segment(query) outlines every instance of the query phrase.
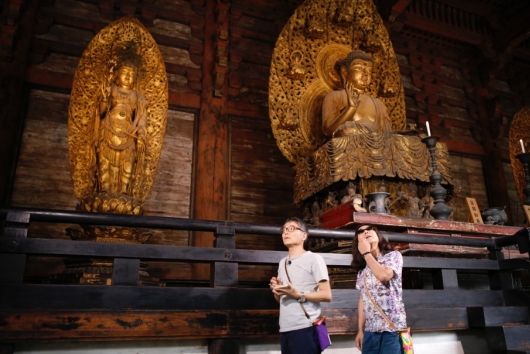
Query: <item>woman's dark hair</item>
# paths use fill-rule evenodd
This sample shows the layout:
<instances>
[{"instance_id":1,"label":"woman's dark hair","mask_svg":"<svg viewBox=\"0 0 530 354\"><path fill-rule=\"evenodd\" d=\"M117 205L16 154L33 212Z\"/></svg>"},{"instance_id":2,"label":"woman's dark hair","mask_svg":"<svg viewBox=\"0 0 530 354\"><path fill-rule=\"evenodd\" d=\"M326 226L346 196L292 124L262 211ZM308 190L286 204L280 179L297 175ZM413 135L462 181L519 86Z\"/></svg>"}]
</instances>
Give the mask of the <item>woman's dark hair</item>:
<instances>
[{"instance_id":1,"label":"woman's dark hair","mask_svg":"<svg viewBox=\"0 0 530 354\"><path fill-rule=\"evenodd\" d=\"M297 217L289 217L284 223L284 225L289 222L295 222L297 223L299 228L304 232L307 234L308 234L308 227L306 223L301 219ZM304 241L304 242L303 246L304 250L308 250L308 242L309 238L308 235Z\"/></svg>"},{"instance_id":2,"label":"woman's dark hair","mask_svg":"<svg viewBox=\"0 0 530 354\"><path fill-rule=\"evenodd\" d=\"M358 250L358 233L356 232L355 236L352 241L352 261L351 266L353 270L358 272L366 267L366 262ZM372 229L377 235L379 240L378 245L379 249L383 255L388 253L393 250L391 247L389 242L381 233L375 226L371 226ZM365 226L369 226L371 225L362 225L358 228Z\"/></svg>"}]
</instances>

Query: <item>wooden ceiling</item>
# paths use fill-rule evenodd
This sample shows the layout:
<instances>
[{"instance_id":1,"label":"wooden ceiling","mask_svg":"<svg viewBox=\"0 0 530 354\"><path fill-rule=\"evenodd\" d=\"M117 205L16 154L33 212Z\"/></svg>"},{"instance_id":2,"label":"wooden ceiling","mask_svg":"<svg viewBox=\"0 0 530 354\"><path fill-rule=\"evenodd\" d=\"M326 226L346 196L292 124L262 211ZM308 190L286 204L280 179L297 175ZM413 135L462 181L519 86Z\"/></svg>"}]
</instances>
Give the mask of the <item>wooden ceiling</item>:
<instances>
[{"instance_id":1,"label":"wooden ceiling","mask_svg":"<svg viewBox=\"0 0 530 354\"><path fill-rule=\"evenodd\" d=\"M520 0L374 0L383 18L391 31L396 31L408 36L421 37L428 42L435 43L442 47L459 48L463 51L478 49L481 54L491 62L501 65L511 62L530 68L530 1Z\"/></svg>"}]
</instances>

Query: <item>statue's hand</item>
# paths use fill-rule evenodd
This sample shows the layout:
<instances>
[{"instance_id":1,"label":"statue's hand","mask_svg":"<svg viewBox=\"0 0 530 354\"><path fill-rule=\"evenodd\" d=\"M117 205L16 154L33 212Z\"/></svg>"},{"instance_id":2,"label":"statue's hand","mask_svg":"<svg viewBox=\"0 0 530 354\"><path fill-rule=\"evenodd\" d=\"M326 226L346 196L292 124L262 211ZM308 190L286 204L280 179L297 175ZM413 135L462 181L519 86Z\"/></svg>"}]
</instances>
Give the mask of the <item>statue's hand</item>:
<instances>
[{"instance_id":1,"label":"statue's hand","mask_svg":"<svg viewBox=\"0 0 530 354\"><path fill-rule=\"evenodd\" d=\"M138 138L137 147L138 151L142 153L146 151L146 146L147 142L145 134L143 129L142 129L138 131Z\"/></svg>"},{"instance_id":2,"label":"statue's hand","mask_svg":"<svg viewBox=\"0 0 530 354\"><path fill-rule=\"evenodd\" d=\"M110 94L111 88L106 82L103 82L100 87L101 91L100 95L100 99L103 101L106 101Z\"/></svg>"},{"instance_id":3,"label":"statue's hand","mask_svg":"<svg viewBox=\"0 0 530 354\"><path fill-rule=\"evenodd\" d=\"M139 153L144 153L146 151L146 147L145 140L141 139L140 138L137 145L137 149Z\"/></svg>"},{"instance_id":4,"label":"statue's hand","mask_svg":"<svg viewBox=\"0 0 530 354\"><path fill-rule=\"evenodd\" d=\"M346 86L345 90L347 94L349 106L352 107L358 107L360 101L360 97L362 93L361 91L354 87L355 86L351 83L347 83Z\"/></svg>"}]
</instances>

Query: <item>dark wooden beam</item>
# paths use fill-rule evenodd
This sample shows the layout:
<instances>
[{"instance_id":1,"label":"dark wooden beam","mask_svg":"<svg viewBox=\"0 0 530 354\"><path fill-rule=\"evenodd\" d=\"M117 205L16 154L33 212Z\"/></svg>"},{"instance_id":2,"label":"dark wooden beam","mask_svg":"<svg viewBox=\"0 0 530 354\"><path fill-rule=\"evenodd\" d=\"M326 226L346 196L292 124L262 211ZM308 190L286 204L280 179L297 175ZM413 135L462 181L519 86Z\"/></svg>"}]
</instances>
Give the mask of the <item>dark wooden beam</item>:
<instances>
[{"instance_id":1,"label":"dark wooden beam","mask_svg":"<svg viewBox=\"0 0 530 354\"><path fill-rule=\"evenodd\" d=\"M195 173L195 186L192 217L211 220L228 220L228 197L229 183L227 171L229 171L229 162L228 137L229 125L227 113L227 86L222 72L218 72L219 65L216 61L216 49L220 49L219 42L223 42L224 33L228 33L229 16L219 16L219 7L227 6L217 1L206 1L205 7L204 40L204 51L202 67L202 78L201 105L198 121ZM214 238L211 233L195 232L192 239L192 245L199 247L213 247ZM209 279L209 268L202 265L194 265L194 279ZM228 51L228 46L224 46L225 51Z\"/></svg>"},{"instance_id":2,"label":"dark wooden beam","mask_svg":"<svg viewBox=\"0 0 530 354\"><path fill-rule=\"evenodd\" d=\"M89 311L83 310L30 311L26 312L0 311L0 317L6 325L0 325L1 339L16 342L27 340L50 341L156 340L166 339L243 337L247 336L278 337L278 309L272 310L245 310L223 311L214 310L184 311L167 310L161 311L141 311L131 310L108 312L96 310ZM407 305L407 321L414 331L460 330L468 327L466 307L418 307ZM351 335L357 332L357 301L351 298L352 307L338 309L324 308L323 313L327 318L327 327L331 335Z\"/></svg>"},{"instance_id":3,"label":"dark wooden beam","mask_svg":"<svg viewBox=\"0 0 530 354\"><path fill-rule=\"evenodd\" d=\"M426 32L435 34L453 40L478 46L485 42L486 37L482 35L465 29L459 28L440 22L434 21L428 18L410 13L404 13L400 18L401 22L408 26L419 29Z\"/></svg>"},{"instance_id":4,"label":"dark wooden beam","mask_svg":"<svg viewBox=\"0 0 530 354\"><path fill-rule=\"evenodd\" d=\"M507 51L511 51L528 38L530 37L530 29L528 25L528 20L530 17L530 4L527 3L525 7L516 13L516 15L510 19L494 37L494 46L499 56L505 55Z\"/></svg>"},{"instance_id":5,"label":"dark wooden beam","mask_svg":"<svg viewBox=\"0 0 530 354\"><path fill-rule=\"evenodd\" d=\"M412 0L398 0L397 3L396 3L392 6L390 14L389 19L390 22L394 22L406 9L408 7Z\"/></svg>"},{"instance_id":6,"label":"dark wooden beam","mask_svg":"<svg viewBox=\"0 0 530 354\"><path fill-rule=\"evenodd\" d=\"M22 131L24 125L22 117L25 111L24 101L25 97L24 74L26 69L34 27L34 19L38 1L32 0L24 1L4 1L1 14L2 24L0 31L0 151L3 151L0 155L0 206L9 205L15 173L16 159Z\"/></svg>"},{"instance_id":7,"label":"dark wooden beam","mask_svg":"<svg viewBox=\"0 0 530 354\"><path fill-rule=\"evenodd\" d=\"M436 2L447 5L456 9L459 9L469 13L478 15L487 19L491 22L497 23L499 15L500 15L495 7L483 2L479 0L468 0L464 1L458 0L435 0Z\"/></svg>"}]
</instances>

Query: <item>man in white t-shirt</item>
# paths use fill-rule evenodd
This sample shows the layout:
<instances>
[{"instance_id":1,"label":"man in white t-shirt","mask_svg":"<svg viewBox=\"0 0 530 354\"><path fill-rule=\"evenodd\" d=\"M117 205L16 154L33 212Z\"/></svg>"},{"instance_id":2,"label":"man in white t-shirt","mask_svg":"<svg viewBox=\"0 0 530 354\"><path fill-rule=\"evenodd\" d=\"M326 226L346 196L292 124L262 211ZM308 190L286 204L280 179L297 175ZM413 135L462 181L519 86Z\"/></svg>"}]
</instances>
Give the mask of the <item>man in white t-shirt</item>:
<instances>
[{"instance_id":1,"label":"man in white t-shirt","mask_svg":"<svg viewBox=\"0 0 530 354\"><path fill-rule=\"evenodd\" d=\"M279 263L278 276L271 278L270 285L275 298L280 304L280 316L279 320L282 354L317 354L321 353L315 329L312 323L319 318L321 313L320 302L331 302L332 296L327 267L322 257L305 249L308 237L306 224L301 219L294 217L287 220L281 230L283 242L288 249L288 256L283 258ZM310 318L306 317L301 305L302 305ZM287 286L279 289L280 285Z\"/></svg>"}]
</instances>

